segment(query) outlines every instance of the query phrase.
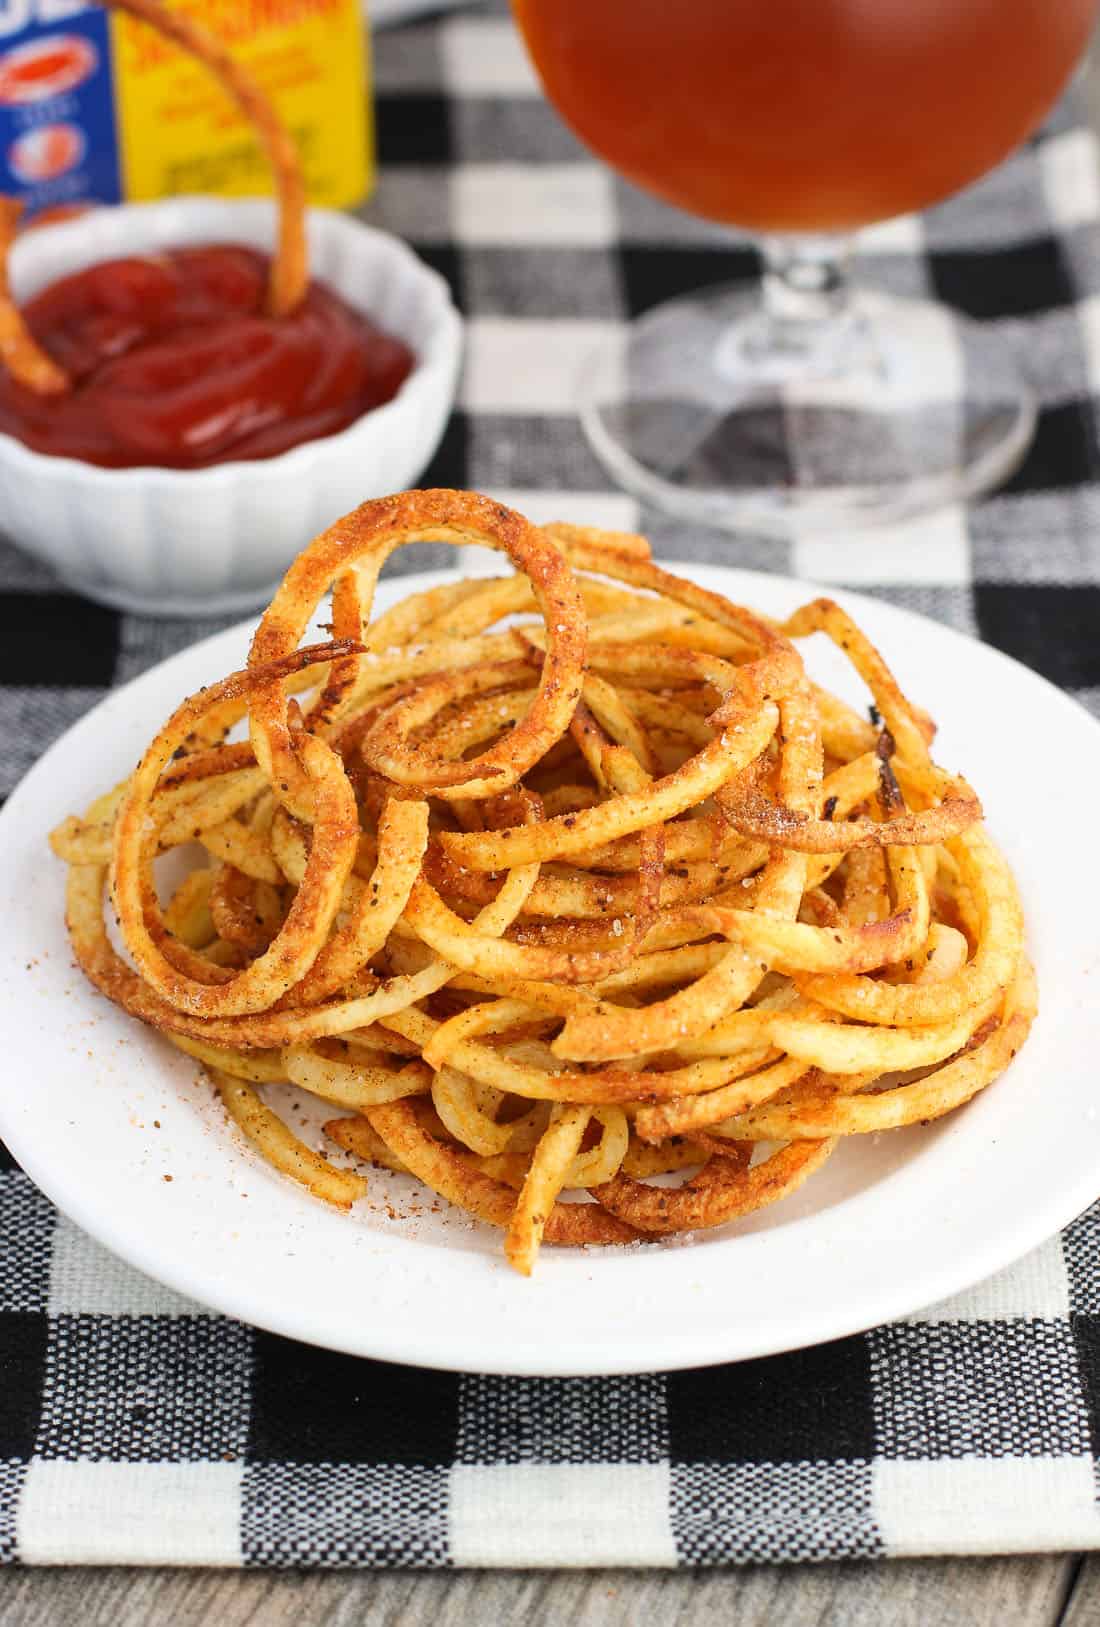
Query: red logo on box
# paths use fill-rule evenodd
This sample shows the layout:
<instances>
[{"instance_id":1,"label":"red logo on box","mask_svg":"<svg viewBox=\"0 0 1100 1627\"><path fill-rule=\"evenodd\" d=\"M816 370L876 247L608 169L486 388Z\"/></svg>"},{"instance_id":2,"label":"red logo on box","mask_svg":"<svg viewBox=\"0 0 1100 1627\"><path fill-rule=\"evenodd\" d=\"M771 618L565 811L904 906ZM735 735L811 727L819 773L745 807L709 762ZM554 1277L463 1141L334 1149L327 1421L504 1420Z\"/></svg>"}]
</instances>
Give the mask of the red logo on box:
<instances>
[{"instance_id":1,"label":"red logo on box","mask_svg":"<svg viewBox=\"0 0 1100 1627\"><path fill-rule=\"evenodd\" d=\"M84 158L87 144L83 131L72 123L59 123L40 127L24 134L10 146L7 156L8 165L18 180L28 185L56 178L77 167Z\"/></svg>"},{"instance_id":2,"label":"red logo on box","mask_svg":"<svg viewBox=\"0 0 1100 1627\"><path fill-rule=\"evenodd\" d=\"M91 41L77 35L61 35L29 43L0 56L0 105L13 106L39 102L72 90L89 78L98 66L98 53Z\"/></svg>"}]
</instances>

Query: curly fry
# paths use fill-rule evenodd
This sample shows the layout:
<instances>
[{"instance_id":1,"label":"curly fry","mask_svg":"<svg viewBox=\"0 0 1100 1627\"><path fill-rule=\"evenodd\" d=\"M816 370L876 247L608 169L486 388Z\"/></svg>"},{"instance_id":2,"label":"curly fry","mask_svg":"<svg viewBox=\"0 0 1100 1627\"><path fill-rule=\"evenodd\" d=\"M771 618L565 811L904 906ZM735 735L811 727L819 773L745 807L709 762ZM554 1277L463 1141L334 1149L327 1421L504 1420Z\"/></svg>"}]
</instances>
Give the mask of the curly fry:
<instances>
[{"instance_id":1,"label":"curly fry","mask_svg":"<svg viewBox=\"0 0 1100 1627\"><path fill-rule=\"evenodd\" d=\"M205 64L253 125L266 152L273 173L279 217L276 250L273 257L267 299L267 312L275 318L290 315L302 301L309 284L309 263L305 224L305 188L299 155L272 104L248 70L235 60L216 34L182 13L153 0L98 0L105 9L123 12L144 23ZM65 393L73 384L65 370L49 356L34 338L11 294L8 262L23 210L20 200L0 195L0 361L16 381L36 394L45 396Z\"/></svg>"}]
</instances>

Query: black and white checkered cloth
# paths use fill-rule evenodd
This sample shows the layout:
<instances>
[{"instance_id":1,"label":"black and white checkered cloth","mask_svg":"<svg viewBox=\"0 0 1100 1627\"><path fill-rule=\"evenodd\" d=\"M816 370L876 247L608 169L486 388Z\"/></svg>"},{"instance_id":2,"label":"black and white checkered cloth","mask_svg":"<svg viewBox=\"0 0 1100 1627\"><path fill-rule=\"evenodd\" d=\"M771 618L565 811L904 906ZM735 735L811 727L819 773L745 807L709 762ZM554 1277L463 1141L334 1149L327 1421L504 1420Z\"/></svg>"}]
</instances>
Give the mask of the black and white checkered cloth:
<instances>
[{"instance_id":1,"label":"black and white checkered cloth","mask_svg":"<svg viewBox=\"0 0 1100 1627\"><path fill-rule=\"evenodd\" d=\"M658 1565L1100 1547L1100 1208L997 1279L916 1317L814 1350L703 1371L620 1379L522 1380L436 1374L325 1354L215 1316L136 1275L59 1217L17 1168L0 1172L0 1556L10 1561L325 1566ZM631 527L651 520L607 484L584 442L570 404L574 364L604 333L665 296L752 270L752 249L642 197L585 156L542 100L502 9L455 14L388 32L375 42L383 174L368 217L400 233L449 278L468 319L468 361L458 410L426 483L485 488L530 513ZM1096 400L1100 387L1100 185L1093 142L1063 107L1040 138L976 188L920 220L895 221L868 235L862 275L890 291L936 294L1021 341L1043 408L1035 444L1009 487L969 512L954 508L881 537L778 544L707 535L653 519L655 551L669 559L709 559L858 587L932 615L999 645L1100 711L1100 546ZM0 550L0 771L9 789L48 742L114 685L213 628L118 615L66 595L30 560Z\"/></svg>"}]
</instances>

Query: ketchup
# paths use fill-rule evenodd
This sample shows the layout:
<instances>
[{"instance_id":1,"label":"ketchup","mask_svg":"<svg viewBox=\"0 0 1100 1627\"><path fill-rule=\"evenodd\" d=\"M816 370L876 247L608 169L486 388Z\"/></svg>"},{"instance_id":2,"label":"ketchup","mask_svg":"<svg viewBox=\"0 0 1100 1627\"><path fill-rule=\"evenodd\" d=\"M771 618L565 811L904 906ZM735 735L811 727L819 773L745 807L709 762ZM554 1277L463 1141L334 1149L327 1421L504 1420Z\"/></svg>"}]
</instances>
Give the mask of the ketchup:
<instances>
[{"instance_id":1,"label":"ketchup","mask_svg":"<svg viewBox=\"0 0 1100 1627\"><path fill-rule=\"evenodd\" d=\"M96 264L48 286L22 309L34 337L69 375L73 387L62 395L38 395L4 375L0 380L0 429L37 451L110 467L158 466L184 469L272 457L307 441L334 434L395 395L416 361L406 344L384 332L323 283L313 281L299 307L288 317L271 318L264 310L270 263L267 256L241 245L199 246Z\"/></svg>"}]
</instances>

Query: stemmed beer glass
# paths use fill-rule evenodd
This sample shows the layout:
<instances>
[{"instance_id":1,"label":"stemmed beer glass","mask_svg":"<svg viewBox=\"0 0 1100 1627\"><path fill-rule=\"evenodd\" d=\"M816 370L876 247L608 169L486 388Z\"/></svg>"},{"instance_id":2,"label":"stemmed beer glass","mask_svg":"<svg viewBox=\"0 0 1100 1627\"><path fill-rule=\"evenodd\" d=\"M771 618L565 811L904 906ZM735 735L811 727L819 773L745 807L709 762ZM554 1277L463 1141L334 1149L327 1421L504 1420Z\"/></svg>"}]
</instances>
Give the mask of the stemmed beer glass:
<instances>
[{"instance_id":1,"label":"stemmed beer glass","mask_svg":"<svg viewBox=\"0 0 1100 1627\"><path fill-rule=\"evenodd\" d=\"M595 451L618 482L667 512L716 525L777 535L883 522L986 490L1009 473L1023 454L1034 427L1034 409L1013 354L1000 335L933 302L853 290L849 277L852 232L940 201L990 169L1035 128L1085 49L1098 0L679 0L513 0L515 15L549 98L584 143L631 181L686 211L755 234L763 259L762 284L726 286L660 305L629 326L625 342L596 357L581 383L580 416Z\"/></svg>"}]
</instances>

